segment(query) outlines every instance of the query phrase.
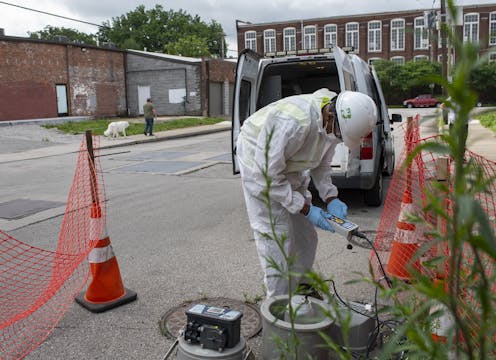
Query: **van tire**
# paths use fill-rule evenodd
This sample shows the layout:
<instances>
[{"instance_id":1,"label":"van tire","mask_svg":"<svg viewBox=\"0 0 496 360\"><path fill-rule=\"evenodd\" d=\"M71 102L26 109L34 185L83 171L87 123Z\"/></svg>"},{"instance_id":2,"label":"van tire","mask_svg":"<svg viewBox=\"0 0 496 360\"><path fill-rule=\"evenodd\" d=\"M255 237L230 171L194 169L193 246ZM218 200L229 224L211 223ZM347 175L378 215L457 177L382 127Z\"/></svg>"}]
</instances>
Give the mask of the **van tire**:
<instances>
[{"instance_id":1,"label":"van tire","mask_svg":"<svg viewBox=\"0 0 496 360\"><path fill-rule=\"evenodd\" d=\"M365 190L364 193L364 201L366 205L371 206L377 207L381 205L382 204L383 196L383 178L382 171L378 171L374 185L370 190Z\"/></svg>"},{"instance_id":2,"label":"van tire","mask_svg":"<svg viewBox=\"0 0 496 360\"><path fill-rule=\"evenodd\" d=\"M393 149L393 154L390 154L389 156L384 153L384 154L381 160L381 164L385 164L381 166L381 167L383 175L388 176L392 176L394 172L395 166L395 158L394 151Z\"/></svg>"}]
</instances>

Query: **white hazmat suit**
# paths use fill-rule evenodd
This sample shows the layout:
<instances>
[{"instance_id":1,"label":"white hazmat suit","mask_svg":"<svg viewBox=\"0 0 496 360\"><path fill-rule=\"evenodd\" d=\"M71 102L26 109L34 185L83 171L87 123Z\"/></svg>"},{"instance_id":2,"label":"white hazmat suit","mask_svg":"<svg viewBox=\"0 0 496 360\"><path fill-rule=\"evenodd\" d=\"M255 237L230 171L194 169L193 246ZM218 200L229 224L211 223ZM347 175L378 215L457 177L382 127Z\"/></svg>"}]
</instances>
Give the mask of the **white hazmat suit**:
<instances>
[{"instance_id":1,"label":"white hazmat suit","mask_svg":"<svg viewBox=\"0 0 496 360\"><path fill-rule=\"evenodd\" d=\"M239 162L243 188L249 220L254 233L256 245L260 261L265 274L264 279L268 297L288 293L287 279L280 277L280 273L266 260L271 257L281 268L286 269L284 258L275 241L267 238L263 234L272 235L268 206L262 195L267 189L267 182L263 172L268 154L267 177L271 179L270 193L270 203L276 234L287 236L285 244L285 253L295 259L291 270L300 274L312 268L317 248L317 234L313 224L300 211L305 204L311 204L311 195L307 188L311 178L322 199L337 197L338 191L331 178L331 162L336 144L341 141L332 134L327 134L323 126L321 103L323 96L335 97L335 93L321 89L313 94L299 95L284 98L261 109L245 120L237 141L237 155ZM270 135L270 144L266 145Z\"/></svg>"}]
</instances>

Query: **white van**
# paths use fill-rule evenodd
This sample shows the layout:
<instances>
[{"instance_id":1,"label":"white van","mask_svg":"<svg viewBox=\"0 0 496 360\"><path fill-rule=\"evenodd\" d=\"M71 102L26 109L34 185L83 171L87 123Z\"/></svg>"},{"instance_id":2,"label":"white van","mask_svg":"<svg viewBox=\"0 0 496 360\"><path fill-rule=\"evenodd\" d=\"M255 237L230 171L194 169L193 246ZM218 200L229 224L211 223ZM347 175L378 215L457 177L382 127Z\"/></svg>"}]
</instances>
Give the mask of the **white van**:
<instances>
[{"instance_id":1,"label":"white van","mask_svg":"<svg viewBox=\"0 0 496 360\"><path fill-rule=\"evenodd\" d=\"M342 143L337 146L332 163L333 172L332 176L333 182L340 189L363 189L365 204L372 206L380 206L383 199L383 174L392 175L395 161L391 122L402 120L401 115L394 114L390 120L379 82L373 68L355 55L348 54L338 46L331 49L323 49L322 53L303 55L286 55L281 57L263 58L247 48L241 52L238 60L233 104L232 143L233 173L239 172L236 156L236 140L244 120L256 111L265 106L284 97L300 94L311 93L318 89L325 87L337 93L344 90L359 91L368 95L376 102L378 109L377 125L371 133L362 139L360 151L353 153Z\"/></svg>"}]
</instances>

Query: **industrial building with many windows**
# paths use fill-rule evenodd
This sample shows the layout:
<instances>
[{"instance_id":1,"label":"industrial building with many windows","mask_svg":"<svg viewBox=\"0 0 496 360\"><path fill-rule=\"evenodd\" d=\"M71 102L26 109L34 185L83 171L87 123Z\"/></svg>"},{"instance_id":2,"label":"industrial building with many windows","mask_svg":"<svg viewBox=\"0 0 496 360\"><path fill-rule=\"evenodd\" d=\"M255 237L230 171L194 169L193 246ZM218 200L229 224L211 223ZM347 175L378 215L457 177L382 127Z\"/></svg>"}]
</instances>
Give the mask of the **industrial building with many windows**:
<instances>
[{"instance_id":1,"label":"industrial building with many windows","mask_svg":"<svg viewBox=\"0 0 496 360\"><path fill-rule=\"evenodd\" d=\"M407 61L418 60L442 61L440 15L440 9L420 9L406 11L340 16L332 16L319 18L254 24L236 20L238 49L250 48L263 56L274 56L286 54L313 53L324 51L333 45L352 48L355 53L370 63L378 59L390 60L402 64ZM490 54L490 61L496 60L496 4L469 5L459 9L457 19L446 18L446 22L451 24L453 32L461 40L479 43L481 54ZM448 45L447 54L451 64L455 63L456 55Z\"/></svg>"}]
</instances>

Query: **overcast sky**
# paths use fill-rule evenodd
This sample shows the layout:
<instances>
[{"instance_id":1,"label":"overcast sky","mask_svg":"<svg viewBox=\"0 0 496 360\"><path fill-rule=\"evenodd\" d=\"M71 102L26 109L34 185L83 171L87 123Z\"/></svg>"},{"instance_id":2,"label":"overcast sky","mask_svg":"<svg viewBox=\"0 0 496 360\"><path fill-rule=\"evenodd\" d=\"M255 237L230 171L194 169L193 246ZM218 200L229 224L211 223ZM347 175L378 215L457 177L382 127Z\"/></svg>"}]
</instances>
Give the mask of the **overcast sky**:
<instances>
[{"instance_id":1,"label":"overcast sky","mask_svg":"<svg viewBox=\"0 0 496 360\"><path fill-rule=\"evenodd\" d=\"M5 35L16 36L28 36L28 31L34 32L42 29L47 25L71 28L88 33L93 33L97 32L97 27L34 12L5 4L8 3L98 24L131 11L142 4L148 9L153 8L159 2L166 10L170 9L177 10L182 9L191 15L199 15L202 20L208 23L212 20L219 22L222 26L226 35L229 51L227 55L236 57L236 32L235 23L236 19L254 23L313 18L376 12L421 9L427 9L439 6L441 0L269 0L172 0L168 1L146 0L19 0L8 0L4 2L0 0L0 27L5 29ZM481 4L496 3L496 0L454 0L457 5Z\"/></svg>"}]
</instances>

